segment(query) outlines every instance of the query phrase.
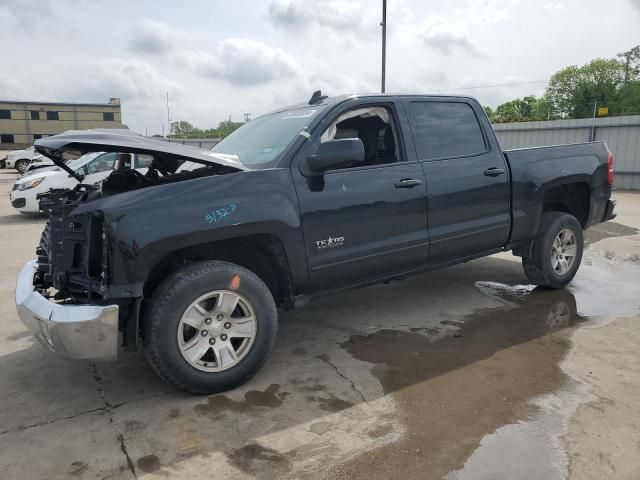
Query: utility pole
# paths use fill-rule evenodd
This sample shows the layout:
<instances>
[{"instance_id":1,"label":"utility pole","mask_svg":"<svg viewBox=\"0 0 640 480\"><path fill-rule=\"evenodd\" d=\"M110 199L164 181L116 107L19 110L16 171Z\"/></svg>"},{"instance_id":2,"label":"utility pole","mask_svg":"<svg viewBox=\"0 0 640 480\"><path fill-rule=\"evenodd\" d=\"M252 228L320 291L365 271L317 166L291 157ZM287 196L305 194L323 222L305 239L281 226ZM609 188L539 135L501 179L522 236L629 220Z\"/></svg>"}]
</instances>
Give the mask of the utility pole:
<instances>
[{"instance_id":1,"label":"utility pole","mask_svg":"<svg viewBox=\"0 0 640 480\"><path fill-rule=\"evenodd\" d=\"M625 52L624 56L626 57L625 66L624 84L625 88L625 90L628 84L629 72L629 68L630 58L631 52Z\"/></svg>"},{"instance_id":2,"label":"utility pole","mask_svg":"<svg viewBox=\"0 0 640 480\"><path fill-rule=\"evenodd\" d=\"M382 28L382 49L381 82L381 93L385 93L386 62L386 14L387 0L382 0L382 21L380 24Z\"/></svg>"},{"instance_id":3,"label":"utility pole","mask_svg":"<svg viewBox=\"0 0 640 480\"><path fill-rule=\"evenodd\" d=\"M168 131L168 136L170 142L171 140L171 134L172 132L170 115L169 98L169 92L166 92L166 105L167 111Z\"/></svg>"},{"instance_id":4,"label":"utility pole","mask_svg":"<svg viewBox=\"0 0 640 480\"><path fill-rule=\"evenodd\" d=\"M592 124L590 140L591 142L595 141L595 121L596 117L597 101L595 101L594 104L594 109L593 113Z\"/></svg>"},{"instance_id":5,"label":"utility pole","mask_svg":"<svg viewBox=\"0 0 640 480\"><path fill-rule=\"evenodd\" d=\"M244 113L243 116L244 114L245 123L247 123L252 119L250 118L252 114L250 113Z\"/></svg>"}]
</instances>

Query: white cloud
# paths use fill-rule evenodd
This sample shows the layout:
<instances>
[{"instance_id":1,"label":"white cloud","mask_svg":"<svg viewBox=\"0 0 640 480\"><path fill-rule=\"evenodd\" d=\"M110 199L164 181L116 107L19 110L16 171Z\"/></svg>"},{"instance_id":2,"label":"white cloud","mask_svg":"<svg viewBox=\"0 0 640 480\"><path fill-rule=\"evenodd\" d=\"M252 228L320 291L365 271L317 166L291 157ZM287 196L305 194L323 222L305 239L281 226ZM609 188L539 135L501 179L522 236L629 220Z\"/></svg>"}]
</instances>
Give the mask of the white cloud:
<instances>
[{"instance_id":1,"label":"white cloud","mask_svg":"<svg viewBox=\"0 0 640 480\"><path fill-rule=\"evenodd\" d=\"M102 59L91 62L85 74L86 81L78 80L76 82L84 92L91 95L98 94L98 92L111 92L110 95L129 100L145 100L158 97L169 91L178 92L182 89L177 83L165 77L153 66L140 60L116 58Z\"/></svg>"},{"instance_id":2,"label":"white cloud","mask_svg":"<svg viewBox=\"0 0 640 480\"><path fill-rule=\"evenodd\" d=\"M162 22L145 19L136 26L129 42L129 46L134 52L160 54L169 52L184 36L180 31Z\"/></svg>"},{"instance_id":3,"label":"white cloud","mask_svg":"<svg viewBox=\"0 0 640 480\"><path fill-rule=\"evenodd\" d=\"M348 93L369 93L376 92L377 88L373 87L370 83L356 79L348 75L337 72L327 71L311 73L307 78L306 82L307 88L307 92L311 92L318 89L322 90L323 94L332 95L338 95Z\"/></svg>"},{"instance_id":4,"label":"white cloud","mask_svg":"<svg viewBox=\"0 0 640 480\"><path fill-rule=\"evenodd\" d=\"M444 55L449 55L453 54L455 50L462 50L471 53L475 53L475 50L470 40L465 35L444 29L434 28L427 30L423 36L423 40L426 45L437 50Z\"/></svg>"},{"instance_id":5,"label":"white cloud","mask_svg":"<svg viewBox=\"0 0 640 480\"><path fill-rule=\"evenodd\" d=\"M285 79L298 76L302 70L299 64L291 55L281 48L272 47L264 43L244 38L230 38L222 41L214 54L201 51L180 51L176 56L177 61L183 62L198 74L207 77L221 79L240 86L246 86L264 84L280 79Z\"/></svg>"},{"instance_id":6,"label":"white cloud","mask_svg":"<svg viewBox=\"0 0 640 480\"><path fill-rule=\"evenodd\" d=\"M3 99L7 98L12 99L26 99L30 95L34 94L32 88L28 87L25 82L20 81L15 77L4 72L0 72L0 91L4 97Z\"/></svg>"},{"instance_id":7,"label":"white cloud","mask_svg":"<svg viewBox=\"0 0 640 480\"><path fill-rule=\"evenodd\" d=\"M292 29L307 29L315 26L339 31L347 36L355 31L362 31L377 25L370 2L363 4L357 1L321 0L316 0L312 6L308 2L300 0L273 0L268 8L269 17L273 24Z\"/></svg>"},{"instance_id":8,"label":"white cloud","mask_svg":"<svg viewBox=\"0 0 640 480\"><path fill-rule=\"evenodd\" d=\"M558 12L566 10L566 7L561 3L557 3L549 2L543 5L543 7L545 10Z\"/></svg>"},{"instance_id":9,"label":"white cloud","mask_svg":"<svg viewBox=\"0 0 640 480\"><path fill-rule=\"evenodd\" d=\"M57 11L52 6L50 0L3 0L0 4L0 24L4 28L16 29L23 28L32 28L37 25L39 27L48 22L54 21L58 19Z\"/></svg>"}]
</instances>

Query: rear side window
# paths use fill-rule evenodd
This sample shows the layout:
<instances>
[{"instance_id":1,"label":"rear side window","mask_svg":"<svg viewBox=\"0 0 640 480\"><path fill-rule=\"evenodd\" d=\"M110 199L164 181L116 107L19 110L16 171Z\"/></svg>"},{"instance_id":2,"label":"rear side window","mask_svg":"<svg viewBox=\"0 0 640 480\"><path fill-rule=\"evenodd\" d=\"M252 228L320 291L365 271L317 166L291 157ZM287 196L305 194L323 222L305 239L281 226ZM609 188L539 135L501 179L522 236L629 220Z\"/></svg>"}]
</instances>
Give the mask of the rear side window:
<instances>
[{"instance_id":1,"label":"rear side window","mask_svg":"<svg viewBox=\"0 0 640 480\"><path fill-rule=\"evenodd\" d=\"M458 102L410 102L410 109L413 119L413 126L417 151L421 160L473 155L481 153L487 149L483 135L475 113L469 104Z\"/></svg>"}]
</instances>

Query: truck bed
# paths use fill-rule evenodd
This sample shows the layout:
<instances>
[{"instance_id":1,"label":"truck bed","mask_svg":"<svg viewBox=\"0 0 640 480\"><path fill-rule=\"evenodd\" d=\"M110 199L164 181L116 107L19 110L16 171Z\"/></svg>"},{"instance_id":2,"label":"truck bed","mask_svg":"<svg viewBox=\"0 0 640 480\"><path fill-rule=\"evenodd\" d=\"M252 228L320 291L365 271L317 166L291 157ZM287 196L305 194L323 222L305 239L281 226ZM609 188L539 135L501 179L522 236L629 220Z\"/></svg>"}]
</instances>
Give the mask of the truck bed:
<instances>
[{"instance_id":1,"label":"truck bed","mask_svg":"<svg viewBox=\"0 0 640 480\"><path fill-rule=\"evenodd\" d=\"M582 222L584 228L603 219L612 188L607 182L609 151L605 142L589 142L573 144L525 148L505 150L504 153L509 165L512 182L511 198L513 223L509 245L514 247L532 237L538 227L544 201L543 195L556 185L569 182L585 189L590 204L588 217Z\"/></svg>"}]
</instances>

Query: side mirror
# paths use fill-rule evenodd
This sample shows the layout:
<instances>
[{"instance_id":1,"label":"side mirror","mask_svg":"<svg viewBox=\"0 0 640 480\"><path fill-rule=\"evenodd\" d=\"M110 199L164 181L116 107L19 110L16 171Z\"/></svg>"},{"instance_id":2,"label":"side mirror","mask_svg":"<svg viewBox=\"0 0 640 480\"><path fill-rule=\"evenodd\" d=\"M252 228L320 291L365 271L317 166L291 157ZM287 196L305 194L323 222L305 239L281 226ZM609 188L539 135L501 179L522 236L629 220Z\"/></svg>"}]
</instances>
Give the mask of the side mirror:
<instances>
[{"instance_id":1,"label":"side mirror","mask_svg":"<svg viewBox=\"0 0 640 480\"><path fill-rule=\"evenodd\" d=\"M360 163L364 162L365 154L364 147L362 141L356 138L334 140L320 144L316 153L304 159L301 165L301 170L304 176L311 176L321 174L328 170Z\"/></svg>"}]
</instances>

